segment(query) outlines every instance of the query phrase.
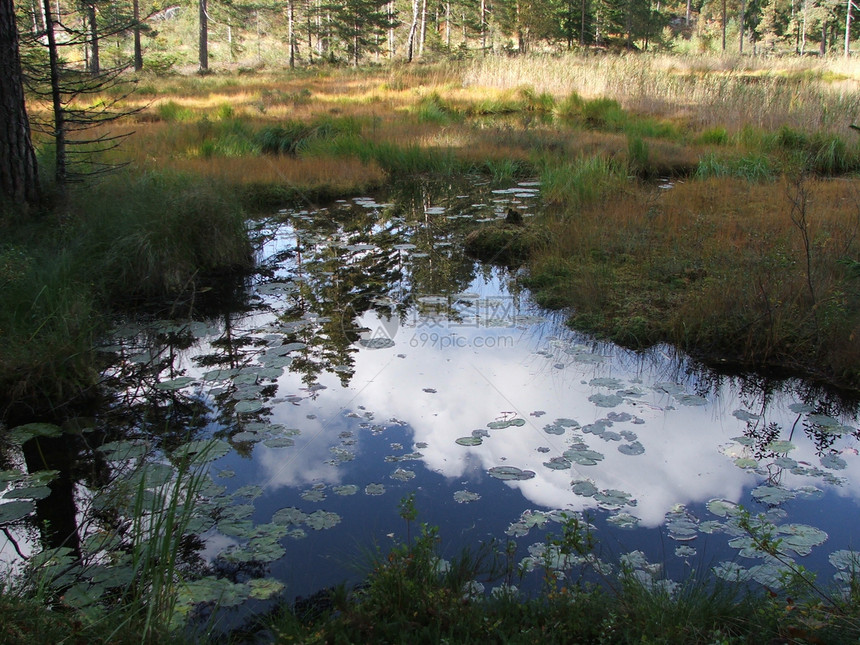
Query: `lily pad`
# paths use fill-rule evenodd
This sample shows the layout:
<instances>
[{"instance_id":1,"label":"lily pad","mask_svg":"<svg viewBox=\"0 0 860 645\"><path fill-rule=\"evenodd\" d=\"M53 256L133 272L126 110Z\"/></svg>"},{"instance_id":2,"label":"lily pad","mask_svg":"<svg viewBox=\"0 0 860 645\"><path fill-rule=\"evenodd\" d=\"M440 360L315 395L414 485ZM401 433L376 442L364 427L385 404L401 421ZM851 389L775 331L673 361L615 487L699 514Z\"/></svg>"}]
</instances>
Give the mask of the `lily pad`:
<instances>
[{"instance_id":1,"label":"lily pad","mask_svg":"<svg viewBox=\"0 0 860 645\"><path fill-rule=\"evenodd\" d=\"M618 446L618 451L626 455L635 456L639 455L644 454L645 450L644 446L638 441L634 441L627 444L622 444Z\"/></svg>"},{"instance_id":2,"label":"lily pad","mask_svg":"<svg viewBox=\"0 0 860 645\"><path fill-rule=\"evenodd\" d=\"M466 490L460 490L454 492L453 497L456 503L467 503L479 500L481 498L480 494Z\"/></svg>"},{"instance_id":3,"label":"lily pad","mask_svg":"<svg viewBox=\"0 0 860 645\"><path fill-rule=\"evenodd\" d=\"M185 376L159 382L154 387L159 390L166 391L175 391L184 388L195 381L194 377Z\"/></svg>"},{"instance_id":4,"label":"lily pad","mask_svg":"<svg viewBox=\"0 0 860 645\"><path fill-rule=\"evenodd\" d=\"M372 483L365 486L365 494L369 496L378 496L384 494L386 490L383 484Z\"/></svg>"},{"instance_id":5,"label":"lily pad","mask_svg":"<svg viewBox=\"0 0 860 645\"><path fill-rule=\"evenodd\" d=\"M467 437L461 437L455 440L455 443L462 446L477 446L482 445L483 442L481 437L477 436L471 436Z\"/></svg>"},{"instance_id":6,"label":"lily pad","mask_svg":"<svg viewBox=\"0 0 860 645\"><path fill-rule=\"evenodd\" d=\"M527 480L535 477L535 472L528 470L522 470L516 467L510 466L497 466L489 469L488 474L493 477L502 480Z\"/></svg>"},{"instance_id":7,"label":"lily pad","mask_svg":"<svg viewBox=\"0 0 860 645\"><path fill-rule=\"evenodd\" d=\"M341 516L336 513L322 510L318 510L313 513L307 518L306 523L309 528L316 530L322 530L331 528L337 525L341 520Z\"/></svg>"},{"instance_id":8,"label":"lily pad","mask_svg":"<svg viewBox=\"0 0 860 645\"><path fill-rule=\"evenodd\" d=\"M238 413L241 414L253 413L262 410L264 406L262 402L258 400L243 400L236 403L234 410Z\"/></svg>"},{"instance_id":9,"label":"lily pad","mask_svg":"<svg viewBox=\"0 0 860 645\"><path fill-rule=\"evenodd\" d=\"M229 443L223 440L211 439L206 440L198 440L189 442L179 447L174 451L173 456L180 458L191 458L192 463L199 464L210 462L218 459L228 454L232 449Z\"/></svg>"},{"instance_id":10,"label":"lily pad","mask_svg":"<svg viewBox=\"0 0 860 645\"><path fill-rule=\"evenodd\" d=\"M272 519L273 523L285 526L300 525L304 523L308 517L306 513L295 507L289 507L278 510L274 513Z\"/></svg>"},{"instance_id":11,"label":"lily pad","mask_svg":"<svg viewBox=\"0 0 860 645\"><path fill-rule=\"evenodd\" d=\"M627 530L632 530L637 528L640 522L639 518L628 513L617 513L607 518L607 522L620 529Z\"/></svg>"},{"instance_id":12,"label":"lily pad","mask_svg":"<svg viewBox=\"0 0 860 645\"><path fill-rule=\"evenodd\" d=\"M27 516L35 510L35 502L28 500L26 501L13 501L0 504L0 525L17 521Z\"/></svg>"},{"instance_id":13,"label":"lily pad","mask_svg":"<svg viewBox=\"0 0 860 645\"><path fill-rule=\"evenodd\" d=\"M348 496L355 495L358 491L358 486L351 484L345 485L335 486L331 489L336 495L343 496Z\"/></svg>"},{"instance_id":14,"label":"lily pad","mask_svg":"<svg viewBox=\"0 0 860 645\"><path fill-rule=\"evenodd\" d=\"M751 491L751 495L760 502L771 505L777 505L795 497L795 493L787 489L773 486L762 485Z\"/></svg>"},{"instance_id":15,"label":"lily pad","mask_svg":"<svg viewBox=\"0 0 860 645\"><path fill-rule=\"evenodd\" d=\"M510 427L521 427L525 425L525 420L521 418L514 418L514 419L489 422L487 425L488 428L493 429L502 429Z\"/></svg>"},{"instance_id":16,"label":"lily pad","mask_svg":"<svg viewBox=\"0 0 860 645\"><path fill-rule=\"evenodd\" d=\"M831 564L839 570L848 571L854 574L860 572L860 552L856 551L843 549L835 551L829 555L829 560Z\"/></svg>"},{"instance_id":17,"label":"lily pad","mask_svg":"<svg viewBox=\"0 0 860 645\"><path fill-rule=\"evenodd\" d=\"M591 497L595 495L599 490L594 483L588 480L576 480L571 483L572 490L577 496Z\"/></svg>"},{"instance_id":18,"label":"lily pad","mask_svg":"<svg viewBox=\"0 0 860 645\"><path fill-rule=\"evenodd\" d=\"M570 469L571 465L570 461L563 457L553 457L547 462L543 462L543 465L548 468L554 470L566 470Z\"/></svg>"},{"instance_id":19,"label":"lily pad","mask_svg":"<svg viewBox=\"0 0 860 645\"><path fill-rule=\"evenodd\" d=\"M62 434L62 430L59 426L48 423L30 423L15 427L8 432L8 437L15 443L22 444L31 439L37 437L57 437Z\"/></svg>"},{"instance_id":20,"label":"lily pad","mask_svg":"<svg viewBox=\"0 0 860 645\"><path fill-rule=\"evenodd\" d=\"M611 408L616 407L624 401L623 397L616 394L607 394L597 393L588 397L588 400L599 407Z\"/></svg>"},{"instance_id":21,"label":"lily pad","mask_svg":"<svg viewBox=\"0 0 860 645\"><path fill-rule=\"evenodd\" d=\"M415 472L401 468L397 468L390 476L390 478L404 482L412 479L416 476Z\"/></svg>"},{"instance_id":22,"label":"lily pad","mask_svg":"<svg viewBox=\"0 0 860 645\"><path fill-rule=\"evenodd\" d=\"M249 595L252 598L258 600L268 600L279 594L285 588L284 584L276 580L269 578L261 578L251 580L247 583L250 590Z\"/></svg>"}]
</instances>

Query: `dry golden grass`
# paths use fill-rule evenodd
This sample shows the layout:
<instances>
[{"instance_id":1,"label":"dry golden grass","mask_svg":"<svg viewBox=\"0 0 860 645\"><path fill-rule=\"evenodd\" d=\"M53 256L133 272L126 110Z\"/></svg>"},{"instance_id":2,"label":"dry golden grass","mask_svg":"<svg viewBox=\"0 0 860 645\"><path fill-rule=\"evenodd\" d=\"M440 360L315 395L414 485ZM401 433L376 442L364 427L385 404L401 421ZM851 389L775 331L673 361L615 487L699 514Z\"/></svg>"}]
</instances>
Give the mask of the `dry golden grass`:
<instances>
[{"instance_id":1,"label":"dry golden grass","mask_svg":"<svg viewBox=\"0 0 860 645\"><path fill-rule=\"evenodd\" d=\"M639 54L611 56L590 56L570 54L563 56L543 56L512 58L489 57L477 60L464 73L464 83L468 86L507 89L530 86L538 92L549 92L560 98L575 92L586 98L608 97L618 100L625 109L638 113L686 121L694 127L726 126L732 132L748 125L773 130L783 125L798 128L842 131L860 115L860 66L857 62L781 59L774 61L756 58L655 56Z\"/></svg>"},{"instance_id":2,"label":"dry golden grass","mask_svg":"<svg viewBox=\"0 0 860 645\"><path fill-rule=\"evenodd\" d=\"M774 183L756 185L740 179L715 179L677 183L671 190L634 188L551 224L553 244L534 260L535 275L563 275L555 283L555 297L591 322L599 320L595 328L630 343L670 340L701 354L802 369L838 380L856 378L860 355L860 331L855 313L860 302L860 290L836 259L857 257L860 252L860 179L805 179L802 183L784 178ZM801 185L808 195L805 210L810 242L808 273L807 255L800 229L791 221L792 205Z\"/></svg>"}]
</instances>

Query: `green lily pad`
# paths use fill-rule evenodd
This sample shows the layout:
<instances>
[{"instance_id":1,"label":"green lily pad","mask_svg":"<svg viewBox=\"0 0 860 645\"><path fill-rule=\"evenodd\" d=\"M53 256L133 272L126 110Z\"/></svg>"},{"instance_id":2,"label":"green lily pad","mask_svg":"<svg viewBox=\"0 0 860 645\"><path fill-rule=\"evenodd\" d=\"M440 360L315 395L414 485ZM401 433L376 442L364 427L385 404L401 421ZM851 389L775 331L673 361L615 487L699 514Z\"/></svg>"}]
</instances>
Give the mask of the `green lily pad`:
<instances>
[{"instance_id":1,"label":"green lily pad","mask_svg":"<svg viewBox=\"0 0 860 645\"><path fill-rule=\"evenodd\" d=\"M748 570L735 562L725 561L712 568L713 573L718 577L731 582L741 582L749 580L751 576Z\"/></svg>"},{"instance_id":2,"label":"green lily pad","mask_svg":"<svg viewBox=\"0 0 860 645\"><path fill-rule=\"evenodd\" d=\"M481 437L477 436L471 436L467 437L461 437L455 440L455 443L462 446L477 446L482 445L483 442Z\"/></svg>"},{"instance_id":3,"label":"green lily pad","mask_svg":"<svg viewBox=\"0 0 860 645\"><path fill-rule=\"evenodd\" d=\"M242 400L237 402L234 408L237 413L242 414L253 413L262 410L264 406L262 402L258 400Z\"/></svg>"},{"instance_id":4,"label":"green lily pad","mask_svg":"<svg viewBox=\"0 0 860 645\"><path fill-rule=\"evenodd\" d=\"M607 518L607 522L620 529L627 530L632 530L637 528L640 522L639 518L628 513L622 513L617 513Z\"/></svg>"},{"instance_id":5,"label":"green lily pad","mask_svg":"<svg viewBox=\"0 0 860 645\"><path fill-rule=\"evenodd\" d=\"M586 449L578 450L571 449L564 452L563 456L576 464L586 466L596 465L600 461L604 460L604 455L595 451Z\"/></svg>"},{"instance_id":6,"label":"green lily pad","mask_svg":"<svg viewBox=\"0 0 860 645\"><path fill-rule=\"evenodd\" d=\"M744 469L754 469L758 467L760 463L755 459L746 457L742 457L734 460L734 464L738 467Z\"/></svg>"},{"instance_id":7,"label":"green lily pad","mask_svg":"<svg viewBox=\"0 0 860 645\"><path fill-rule=\"evenodd\" d=\"M285 588L284 584L271 578L251 579L247 584L250 590L249 595L252 598L258 600L268 600L276 596Z\"/></svg>"},{"instance_id":8,"label":"green lily pad","mask_svg":"<svg viewBox=\"0 0 860 645\"><path fill-rule=\"evenodd\" d=\"M391 479L399 480L404 482L412 479L416 476L415 472L406 469L398 468L390 475Z\"/></svg>"},{"instance_id":9,"label":"green lily pad","mask_svg":"<svg viewBox=\"0 0 860 645\"><path fill-rule=\"evenodd\" d=\"M572 491L577 495L587 497L593 497L599 490L594 483L588 480L578 480L572 482Z\"/></svg>"},{"instance_id":10,"label":"green lily pad","mask_svg":"<svg viewBox=\"0 0 860 645\"><path fill-rule=\"evenodd\" d=\"M194 377L182 376L155 384L155 389L166 391L175 391L184 388L195 381Z\"/></svg>"},{"instance_id":11,"label":"green lily pad","mask_svg":"<svg viewBox=\"0 0 860 645\"><path fill-rule=\"evenodd\" d=\"M105 454L105 458L110 461L123 461L137 458L146 455L149 449L145 443L133 441L115 441L108 442L100 446L99 450Z\"/></svg>"},{"instance_id":12,"label":"green lily pad","mask_svg":"<svg viewBox=\"0 0 860 645\"><path fill-rule=\"evenodd\" d=\"M214 461L230 453L232 449L229 443L225 441L216 439L204 439L189 442L177 448L173 453L174 457L181 459L190 458L193 463L197 464L201 464Z\"/></svg>"},{"instance_id":13,"label":"green lily pad","mask_svg":"<svg viewBox=\"0 0 860 645\"><path fill-rule=\"evenodd\" d=\"M316 530L322 530L331 528L337 525L341 521L341 517L336 513L322 510L318 510L308 516L306 523L309 528Z\"/></svg>"},{"instance_id":14,"label":"green lily pad","mask_svg":"<svg viewBox=\"0 0 860 645\"><path fill-rule=\"evenodd\" d=\"M27 516L35 510L35 502L28 500L26 501L13 501L0 504L0 525L17 521Z\"/></svg>"},{"instance_id":15,"label":"green lily pad","mask_svg":"<svg viewBox=\"0 0 860 645\"><path fill-rule=\"evenodd\" d=\"M62 430L59 426L48 423L30 423L15 427L9 431L7 436L15 443L20 445L33 438L38 437L57 437L62 434Z\"/></svg>"},{"instance_id":16,"label":"green lily pad","mask_svg":"<svg viewBox=\"0 0 860 645\"><path fill-rule=\"evenodd\" d=\"M384 484L373 483L369 484L365 487L365 494L371 496L378 496L384 494L386 491Z\"/></svg>"},{"instance_id":17,"label":"green lily pad","mask_svg":"<svg viewBox=\"0 0 860 645\"><path fill-rule=\"evenodd\" d=\"M794 492L783 488L763 485L758 487L751 492L751 495L760 502L771 505L778 505L796 496Z\"/></svg>"},{"instance_id":18,"label":"green lily pad","mask_svg":"<svg viewBox=\"0 0 860 645\"><path fill-rule=\"evenodd\" d=\"M843 549L835 551L829 555L829 560L831 564L839 570L848 571L854 574L860 572L860 552L856 551Z\"/></svg>"},{"instance_id":19,"label":"green lily pad","mask_svg":"<svg viewBox=\"0 0 860 645\"><path fill-rule=\"evenodd\" d=\"M274 513L272 518L272 522L279 525L288 526L294 525L298 526L304 523L308 517L306 513L295 507L289 507L278 510Z\"/></svg>"},{"instance_id":20,"label":"green lily pad","mask_svg":"<svg viewBox=\"0 0 860 645\"><path fill-rule=\"evenodd\" d=\"M49 496L51 492L50 488L46 486L27 486L29 487L16 488L6 492L2 497L5 499L23 499L38 500L43 499Z\"/></svg>"},{"instance_id":21,"label":"green lily pad","mask_svg":"<svg viewBox=\"0 0 860 645\"><path fill-rule=\"evenodd\" d=\"M626 455L635 456L639 455L644 454L645 450L644 446L638 441L633 441L627 444L622 444L618 446L618 451Z\"/></svg>"},{"instance_id":22,"label":"green lily pad","mask_svg":"<svg viewBox=\"0 0 860 645\"><path fill-rule=\"evenodd\" d=\"M277 448L290 447L295 445L295 441L289 437L275 437L266 439L262 442L266 447L271 448Z\"/></svg>"},{"instance_id":23,"label":"green lily pad","mask_svg":"<svg viewBox=\"0 0 860 645\"><path fill-rule=\"evenodd\" d=\"M624 401L623 397L616 394L607 394L597 393L588 397L588 400L599 407L610 408L616 407Z\"/></svg>"},{"instance_id":24,"label":"green lily pad","mask_svg":"<svg viewBox=\"0 0 860 645\"><path fill-rule=\"evenodd\" d=\"M480 494L466 490L460 490L454 492L453 497L456 503L467 503L479 500L481 498Z\"/></svg>"},{"instance_id":25,"label":"green lily pad","mask_svg":"<svg viewBox=\"0 0 860 645\"><path fill-rule=\"evenodd\" d=\"M321 489L316 488L312 488L301 493L300 497L306 501L313 502L318 502L323 501L326 497L325 492Z\"/></svg>"},{"instance_id":26,"label":"green lily pad","mask_svg":"<svg viewBox=\"0 0 860 645\"><path fill-rule=\"evenodd\" d=\"M493 429L502 429L510 427L521 427L525 425L525 420L521 418L516 418L508 420L502 420L490 422L487 425L488 428Z\"/></svg>"},{"instance_id":27,"label":"green lily pad","mask_svg":"<svg viewBox=\"0 0 860 645\"><path fill-rule=\"evenodd\" d=\"M535 477L535 472L528 470L522 470L516 467L510 466L497 466L489 469L488 472L494 478L502 480L527 480Z\"/></svg>"},{"instance_id":28,"label":"green lily pad","mask_svg":"<svg viewBox=\"0 0 860 645\"><path fill-rule=\"evenodd\" d=\"M349 496L354 495L359 491L358 486L350 484L348 485L333 486L332 491L339 496Z\"/></svg>"},{"instance_id":29,"label":"green lily pad","mask_svg":"<svg viewBox=\"0 0 860 645\"><path fill-rule=\"evenodd\" d=\"M554 470L566 470L570 469L571 465L570 461L563 457L553 457L547 462L543 462L543 465L548 468Z\"/></svg>"},{"instance_id":30,"label":"green lily pad","mask_svg":"<svg viewBox=\"0 0 860 645\"><path fill-rule=\"evenodd\" d=\"M707 507L710 512L720 517L727 517L736 515L738 512L738 506L733 502L723 499L712 499L707 503Z\"/></svg>"}]
</instances>

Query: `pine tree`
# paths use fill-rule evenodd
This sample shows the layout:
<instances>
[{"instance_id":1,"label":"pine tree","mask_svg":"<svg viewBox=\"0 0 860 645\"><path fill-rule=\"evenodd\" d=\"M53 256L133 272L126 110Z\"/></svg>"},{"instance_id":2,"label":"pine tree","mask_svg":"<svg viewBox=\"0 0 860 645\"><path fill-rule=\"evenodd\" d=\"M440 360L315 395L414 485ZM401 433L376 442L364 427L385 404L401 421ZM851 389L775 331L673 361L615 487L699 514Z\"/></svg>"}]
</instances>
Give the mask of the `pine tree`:
<instances>
[{"instance_id":1,"label":"pine tree","mask_svg":"<svg viewBox=\"0 0 860 645\"><path fill-rule=\"evenodd\" d=\"M39 198L39 188L36 159L31 140L29 122L24 100L23 79L19 47L18 31L13 0L0 0L0 96L0 191L5 199L15 204L34 204Z\"/></svg>"}]
</instances>

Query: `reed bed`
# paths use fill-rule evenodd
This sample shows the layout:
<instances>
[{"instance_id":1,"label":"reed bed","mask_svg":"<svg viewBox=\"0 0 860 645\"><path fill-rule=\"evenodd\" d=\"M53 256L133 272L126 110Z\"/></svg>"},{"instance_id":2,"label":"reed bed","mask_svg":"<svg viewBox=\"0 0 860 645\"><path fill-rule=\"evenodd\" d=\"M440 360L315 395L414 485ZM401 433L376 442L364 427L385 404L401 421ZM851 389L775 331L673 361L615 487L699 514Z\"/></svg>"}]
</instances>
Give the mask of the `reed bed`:
<instances>
[{"instance_id":1,"label":"reed bed","mask_svg":"<svg viewBox=\"0 0 860 645\"><path fill-rule=\"evenodd\" d=\"M782 59L657 56L635 54L614 56L569 54L561 56L542 56L511 58L488 57L474 61L464 72L464 85L508 90L526 85L561 98L575 92L586 98L609 97L618 101L625 110L680 120L695 128L723 126L735 131L747 126L773 130L784 125L796 128L841 132L860 115L860 64L847 62L811 62Z\"/></svg>"}]
</instances>

